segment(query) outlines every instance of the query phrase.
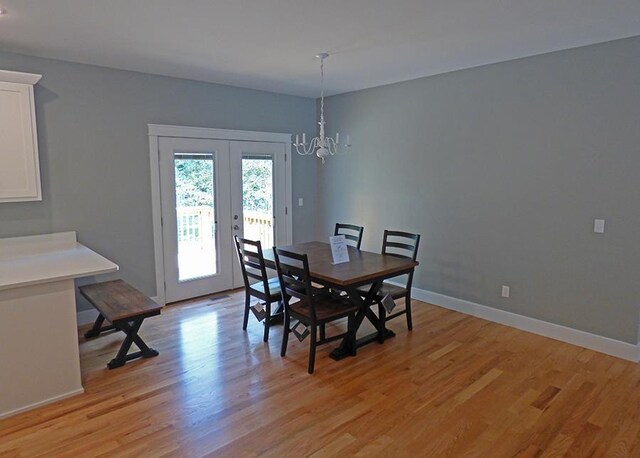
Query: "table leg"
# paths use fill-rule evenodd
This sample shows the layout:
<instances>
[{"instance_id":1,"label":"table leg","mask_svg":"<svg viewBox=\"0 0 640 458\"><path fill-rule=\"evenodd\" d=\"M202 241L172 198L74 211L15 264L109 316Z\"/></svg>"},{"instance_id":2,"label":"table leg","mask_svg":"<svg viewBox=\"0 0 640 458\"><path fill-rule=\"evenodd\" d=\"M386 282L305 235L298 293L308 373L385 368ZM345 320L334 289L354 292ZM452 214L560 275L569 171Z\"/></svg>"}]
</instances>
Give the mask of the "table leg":
<instances>
[{"instance_id":1,"label":"table leg","mask_svg":"<svg viewBox=\"0 0 640 458\"><path fill-rule=\"evenodd\" d=\"M147 346L138 333L144 319L144 317L121 321L114 324L117 328L125 333L126 337L121 346L115 358L110 361L107 365L109 369L112 369L123 366L127 361L138 358L148 358L156 356L159 354L157 351ZM128 352L133 342L138 346L140 351L130 354Z\"/></svg>"},{"instance_id":2,"label":"table leg","mask_svg":"<svg viewBox=\"0 0 640 458\"><path fill-rule=\"evenodd\" d=\"M111 325L103 326L105 319L103 315L99 314L93 326L89 331L85 332L84 337L88 339L99 336L103 332L116 329L115 326Z\"/></svg>"},{"instance_id":3,"label":"table leg","mask_svg":"<svg viewBox=\"0 0 640 458\"><path fill-rule=\"evenodd\" d=\"M382 284L382 280L372 283L370 290L363 299L355 288L345 290L349 296L350 300L358 305L358 311L355 317L354 328L354 332L357 332L365 317L375 326L378 332L363 337L354 341L357 348L363 346L375 341L380 341L380 336L384 336L382 340L396 336L393 331L386 329L380 329L381 322L371 309L371 306ZM335 360L340 360L354 353L350 339L346 338L341 341L340 346L331 352L330 357Z\"/></svg>"}]
</instances>

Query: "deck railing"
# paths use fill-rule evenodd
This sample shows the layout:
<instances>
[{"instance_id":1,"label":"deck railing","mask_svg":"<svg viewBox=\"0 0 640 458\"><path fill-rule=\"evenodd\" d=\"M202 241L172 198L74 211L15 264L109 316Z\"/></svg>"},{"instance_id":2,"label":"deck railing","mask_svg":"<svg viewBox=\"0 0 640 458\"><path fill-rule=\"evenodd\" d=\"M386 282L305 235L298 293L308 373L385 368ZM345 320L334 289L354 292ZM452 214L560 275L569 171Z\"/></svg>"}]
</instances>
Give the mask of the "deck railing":
<instances>
[{"instance_id":1,"label":"deck railing","mask_svg":"<svg viewBox=\"0 0 640 458\"><path fill-rule=\"evenodd\" d=\"M244 237L253 240L260 240L264 249L273 247L273 219L271 215L258 212L246 211L245 210L243 219L244 225Z\"/></svg>"},{"instance_id":2,"label":"deck railing","mask_svg":"<svg viewBox=\"0 0 640 458\"><path fill-rule=\"evenodd\" d=\"M207 206L199 206L195 207L177 207L177 234L179 243L186 242L195 242L203 244L212 243L214 230L214 221L212 208Z\"/></svg>"},{"instance_id":3,"label":"deck railing","mask_svg":"<svg viewBox=\"0 0 640 458\"><path fill-rule=\"evenodd\" d=\"M214 240L215 227L215 222L212 208L208 206L199 206L195 207L177 207L177 229L178 243L188 242L195 244L199 244L203 250L210 248ZM269 248L273 246L273 219L271 215L258 212L245 211L243 216L244 228L244 237L254 240L260 240L264 248Z\"/></svg>"}]
</instances>

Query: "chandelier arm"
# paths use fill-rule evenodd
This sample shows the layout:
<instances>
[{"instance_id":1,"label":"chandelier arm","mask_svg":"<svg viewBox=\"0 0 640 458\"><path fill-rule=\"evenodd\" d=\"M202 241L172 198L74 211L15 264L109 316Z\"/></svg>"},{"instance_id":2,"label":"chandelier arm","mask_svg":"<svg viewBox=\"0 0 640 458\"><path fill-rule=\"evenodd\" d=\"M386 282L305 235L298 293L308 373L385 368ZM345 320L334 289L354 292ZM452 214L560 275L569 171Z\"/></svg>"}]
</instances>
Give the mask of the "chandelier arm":
<instances>
[{"instance_id":1,"label":"chandelier arm","mask_svg":"<svg viewBox=\"0 0 640 458\"><path fill-rule=\"evenodd\" d=\"M304 155L308 154L308 152L307 152L304 144L299 144L297 148L298 153Z\"/></svg>"},{"instance_id":2,"label":"chandelier arm","mask_svg":"<svg viewBox=\"0 0 640 458\"><path fill-rule=\"evenodd\" d=\"M310 142L309 147L307 154L311 155L314 154L318 146L318 137L314 137Z\"/></svg>"},{"instance_id":3,"label":"chandelier arm","mask_svg":"<svg viewBox=\"0 0 640 458\"><path fill-rule=\"evenodd\" d=\"M296 148L297 153L300 155L310 155L314 153L316 146L316 138L314 138L308 145L301 143L293 144Z\"/></svg>"},{"instance_id":4,"label":"chandelier arm","mask_svg":"<svg viewBox=\"0 0 640 458\"><path fill-rule=\"evenodd\" d=\"M329 152L331 155L335 155L338 151L338 145L333 137L327 137L327 148Z\"/></svg>"}]
</instances>

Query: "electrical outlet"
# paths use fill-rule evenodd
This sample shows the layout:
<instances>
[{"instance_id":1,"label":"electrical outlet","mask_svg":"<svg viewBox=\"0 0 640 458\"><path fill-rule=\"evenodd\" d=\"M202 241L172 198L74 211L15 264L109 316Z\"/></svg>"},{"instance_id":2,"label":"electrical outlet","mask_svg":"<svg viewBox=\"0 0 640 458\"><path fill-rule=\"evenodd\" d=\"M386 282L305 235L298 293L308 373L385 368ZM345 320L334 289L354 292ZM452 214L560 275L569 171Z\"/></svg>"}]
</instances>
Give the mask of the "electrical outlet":
<instances>
[{"instance_id":1,"label":"electrical outlet","mask_svg":"<svg viewBox=\"0 0 640 458\"><path fill-rule=\"evenodd\" d=\"M502 297L507 298L511 297L510 296L510 287L508 286L503 285L502 288Z\"/></svg>"},{"instance_id":2,"label":"electrical outlet","mask_svg":"<svg viewBox=\"0 0 640 458\"><path fill-rule=\"evenodd\" d=\"M301 208L304 204L303 199L301 196L298 200L298 204Z\"/></svg>"},{"instance_id":3,"label":"electrical outlet","mask_svg":"<svg viewBox=\"0 0 640 458\"><path fill-rule=\"evenodd\" d=\"M594 232L597 233L604 233L605 231L605 220L603 219L595 219L594 222Z\"/></svg>"}]
</instances>

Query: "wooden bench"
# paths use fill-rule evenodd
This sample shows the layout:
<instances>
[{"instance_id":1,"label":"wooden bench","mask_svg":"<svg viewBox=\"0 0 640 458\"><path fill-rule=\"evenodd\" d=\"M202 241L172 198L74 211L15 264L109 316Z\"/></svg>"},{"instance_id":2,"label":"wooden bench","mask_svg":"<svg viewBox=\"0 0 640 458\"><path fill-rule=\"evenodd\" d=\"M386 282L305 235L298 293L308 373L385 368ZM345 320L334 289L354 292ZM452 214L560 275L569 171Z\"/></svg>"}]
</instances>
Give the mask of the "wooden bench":
<instances>
[{"instance_id":1,"label":"wooden bench","mask_svg":"<svg viewBox=\"0 0 640 458\"><path fill-rule=\"evenodd\" d=\"M115 329L124 332L126 336L115 358L110 361L107 365L109 369L123 366L127 361L138 358L147 358L156 356L160 353L147 346L138 333L144 319L151 316L160 315L162 307L121 279L79 287L80 293L100 312L91 330L85 333L85 339L99 336L102 332ZM128 355L130 347L135 342L140 351ZM105 319L112 325L103 326Z\"/></svg>"}]
</instances>

